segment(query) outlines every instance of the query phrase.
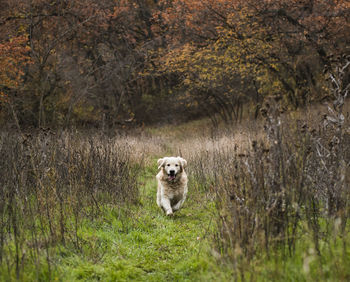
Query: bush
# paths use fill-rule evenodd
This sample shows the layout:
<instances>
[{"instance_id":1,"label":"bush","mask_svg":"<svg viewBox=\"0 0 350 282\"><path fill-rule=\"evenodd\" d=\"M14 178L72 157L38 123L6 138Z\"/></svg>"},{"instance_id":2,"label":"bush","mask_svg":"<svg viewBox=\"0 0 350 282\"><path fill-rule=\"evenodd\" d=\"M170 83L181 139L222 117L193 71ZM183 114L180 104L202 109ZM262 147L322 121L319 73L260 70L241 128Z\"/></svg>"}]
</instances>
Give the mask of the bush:
<instances>
[{"instance_id":1,"label":"bush","mask_svg":"<svg viewBox=\"0 0 350 282\"><path fill-rule=\"evenodd\" d=\"M322 263L327 263L323 256L332 255L330 262L335 257L334 245L340 245L345 258L349 263L346 246L350 241L348 234L349 228L347 223L349 218L350 195L348 190L350 183L350 146L350 137L343 112L343 108L349 86L342 88L341 75L331 75L334 100L333 105L328 107L328 111L319 122L302 120L294 120L280 114L281 110L275 100L268 101L262 111L265 121L265 137L251 141L250 148L246 152L235 149L235 145L214 148L210 153L206 151L196 157L200 165L195 165L193 175L200 175L205 172L199 179L206 179L206 188L215 194L218 213L217 220L218 230L215 236L215 242L221 254L234 264L237 274L241 273L243 280L247 272L254 278L254 264L263 258L269 258L273 251L276 261L280 257L293 257L303 243L307 246L299 256L307 256L308 248L313 250ZM346 270L342 275L350 275ZM338 271L338 267L331 270Z\"/></svg>"},{"instance_id":2,"label":"bush","mask_svg":"<svg viewBox=\"0 0 350 282\"><path fill-rule=\"evenodd\" d=\"M53 247L59 243L80 250L82 241L79 232L82 222L86 219L92 220L102 215L104 208L110 206L119 208L126 203L135 203L138 199L137 177L140 170L130 160L131 153L128 144L101 135L85 136L83 134L64 132L60 136L46 130L34 135L27 134L23 135L3 132L0 136L0 261L3 270L7 269L9 276L14 272L19 279L26 260L31 260L39 270L44 265L50 270ZM38 258L41 253L46 253L47 261L42 263Z\"/></svg>"}]
</instances>

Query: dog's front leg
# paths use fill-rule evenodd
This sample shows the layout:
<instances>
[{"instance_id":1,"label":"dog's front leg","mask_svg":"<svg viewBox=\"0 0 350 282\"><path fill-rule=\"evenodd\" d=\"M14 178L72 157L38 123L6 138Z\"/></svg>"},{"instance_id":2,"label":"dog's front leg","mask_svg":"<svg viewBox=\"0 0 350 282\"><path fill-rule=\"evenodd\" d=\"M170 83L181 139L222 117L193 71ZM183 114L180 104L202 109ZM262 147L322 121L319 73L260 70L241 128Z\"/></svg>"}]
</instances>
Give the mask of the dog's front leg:
<instances>
[{"instance_id":1,"label":"dog's front leg","mask_svg":"<svg viewBox=\"0 0 350 282\"><path fill-rule=\"evenodd\" d=\"M178 202L172 207L174 212L178 210L182 207L183 204L186 199L187 195L187 190L186 188L182 199Z\"/></svg>"},{"instance_id":2,"label":"dog's front leg","mask_svg":"<svg viewBox=\"0 0 350 282\"><path fill-rule=\"evenodd\" d=\"M157 205L161 208L162 208L161 199L161 189L158 185L157 194L157 201L156 199Z\"/></svg>"},{"instance_id":3,"label":"dog's front leg","mask_svg":"<svg viewBox=\"0 0 350 282\"><path fill-rule=\"evenodd\" d=\"M168 198L164 197L163 197L161 201L162 206L166 213L166 215L170 216L174 214L173 213L171 206L170 201Z\"/></svg>"},{"instance_id":4,"label":"dog's front leg","mask_svg":"<svg viewBox=\"0 0 350 282\"><path fill-rule=\"evenodd\" d=\"M176 211L180 209L185 200L185 197L177 203L175 204L177 205L173 206L173 211Z\"/></svg>"}]
</instances>

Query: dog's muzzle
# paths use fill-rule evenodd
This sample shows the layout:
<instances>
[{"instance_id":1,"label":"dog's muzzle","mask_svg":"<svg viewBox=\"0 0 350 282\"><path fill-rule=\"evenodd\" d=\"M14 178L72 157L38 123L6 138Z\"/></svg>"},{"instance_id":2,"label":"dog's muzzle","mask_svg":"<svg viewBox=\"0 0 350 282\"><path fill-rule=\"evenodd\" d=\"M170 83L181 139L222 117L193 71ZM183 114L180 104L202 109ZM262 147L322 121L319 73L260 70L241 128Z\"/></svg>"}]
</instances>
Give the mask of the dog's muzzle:
<instances>
[{"instance_id":1,"label":"dog's muzzle","mask_svg":"<svg viewBox=\"0 0 350 282\"><path fill-rule=\"evenodd\" d=\"M173 181L176 177L175 171L171 170L170 172L169 170L168 179L169 181Z\"/></svg>"}]
</instances>

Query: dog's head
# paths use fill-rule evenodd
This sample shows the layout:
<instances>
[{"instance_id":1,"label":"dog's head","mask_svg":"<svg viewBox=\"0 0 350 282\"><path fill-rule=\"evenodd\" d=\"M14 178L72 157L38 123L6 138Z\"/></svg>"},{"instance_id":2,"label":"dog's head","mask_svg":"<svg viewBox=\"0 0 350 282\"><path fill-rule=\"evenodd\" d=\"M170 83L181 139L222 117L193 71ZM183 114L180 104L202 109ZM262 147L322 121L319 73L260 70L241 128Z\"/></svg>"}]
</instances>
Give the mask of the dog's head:
<instances>
[{"instance_id":1,"label":"dog's head","mask_svg":"<svg viewBox=\"0 0 350 282\"><path fill-rule=\"evenodd\" d=\"M170 181L174 181L178 175L180 175L183 171L183 170L187 165L187 161L184 159L180 157L165 157L158 160L158 169L163 169L164 172L167 176L167 180Z\"/></svg>"}]
</instances>

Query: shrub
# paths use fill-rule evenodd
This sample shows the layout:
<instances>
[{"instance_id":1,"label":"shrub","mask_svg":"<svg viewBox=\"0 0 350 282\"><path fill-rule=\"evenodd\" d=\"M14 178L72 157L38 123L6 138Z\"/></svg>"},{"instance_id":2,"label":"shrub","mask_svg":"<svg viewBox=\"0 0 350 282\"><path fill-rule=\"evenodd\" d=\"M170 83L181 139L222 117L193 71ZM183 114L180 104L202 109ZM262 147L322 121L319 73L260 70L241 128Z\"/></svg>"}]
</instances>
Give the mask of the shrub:
<instances>
[{"instance_id":1,"label":"shrub","mask_svg":"<svg viewBox=\"0 0 350 282\"><path fill-rule=\"evenodd\" d=\"M341 242L343 253L347 253L346 246L350 238L347 236L350 200L349 188L350 138L343 109L349 87L342 84L342 76L340 72L330 75L332 87L333 105L328 107L328 111L319 122L302 120L294 120L280 114L282 112L274 98L266 104L263 109L265 138L252 140L248 151L237 150L235 144L225 147L215 147L209 154L207 150L195 157L201 165L194 166L194 175L202 175L206 180L206 188L215 194L218 213L217 220L218 230L215 236L215 241L219 251L231 262L244 280L244 274L248 272L253 275L251 262L255 259L265 257L269 258L272 252L276 252L274 258L293 256L301 242L308 242L308 247L314 249L318 258L324 256L324 250L333 248L321 248L325 244L333 244L330 242ZM344 69L350 66L349 61Z\"/></svg>"},{"instance_id":2,"label":"shrub","mask_svg":"<svg viewBox=\"0 0 350 282\"><path fill-rule=\"evenodd\" d=\"M58 135L49 131L43 131L34 135L25 135L3 132L0 137L0 263L3 270L7 269L9 277L14 273L18 279L27 260L31 260L36 266L38 272L44 263L50 274L51 258L54 247L58 244L68 245L79 251L83 239L78 235L82 222L86 219L93 220L103 215L104 207L119 208L126 203L135 203L138 198L137 178L139 171L138 166L130 161L131 152L128 145L115 139L100 135L86 135L75 133L64 132ZM39 258L42 253L46 254L46 262L42 262Z\"/></svg>"}]
</instances>

